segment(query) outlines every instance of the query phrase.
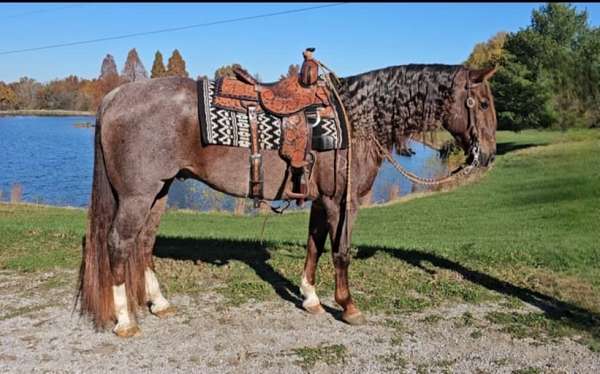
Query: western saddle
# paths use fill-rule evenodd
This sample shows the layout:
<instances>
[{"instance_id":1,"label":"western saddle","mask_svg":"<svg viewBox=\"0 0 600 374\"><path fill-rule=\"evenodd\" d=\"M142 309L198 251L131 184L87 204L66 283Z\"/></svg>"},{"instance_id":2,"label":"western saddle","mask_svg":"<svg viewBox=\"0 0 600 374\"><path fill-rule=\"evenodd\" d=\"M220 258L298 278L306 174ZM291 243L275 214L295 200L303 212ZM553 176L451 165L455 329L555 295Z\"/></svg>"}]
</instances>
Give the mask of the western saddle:
<instances>
[{"instance_id":1,"label":"western saddle","mask_svg":"<svg viewBox=\"0 0 600 374\"><path fill-rule=\"evenodd\" d=\"M331 117L335 117L334 108L330 99L330 93L323 80L319 78L319 62L313 58L314 48L307 48L303 53L304 60L299 74L281 79L277 82L268 84L261 83L242 68L234 68L235 77L223 77L217 82L213 102L215 106L248 114L250 129L251 144L249 197L253 198L255 207L259 205L263 191L262 155L260 153L257 113L266 112L281 118L282 133L280 145L280 154L288 163L288 167L291 171L292 191L286 190L286 197L296 199L297 205L302 205L307 196L308 190L305 174L310 174L315 157L309 157L311 149L312 129L307 120L311 110L318 107L321 112Z\"/></svg>"}]
</instances>

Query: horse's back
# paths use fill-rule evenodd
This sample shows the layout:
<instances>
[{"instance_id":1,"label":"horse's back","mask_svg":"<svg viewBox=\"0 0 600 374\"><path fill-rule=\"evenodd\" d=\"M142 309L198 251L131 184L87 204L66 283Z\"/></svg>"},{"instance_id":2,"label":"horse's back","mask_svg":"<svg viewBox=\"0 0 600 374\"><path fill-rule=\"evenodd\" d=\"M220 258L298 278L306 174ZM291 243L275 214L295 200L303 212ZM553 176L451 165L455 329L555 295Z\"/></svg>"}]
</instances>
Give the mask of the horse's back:
<instances>
[{"instance_id":1,"label":"horse's back","mask_svg":"<svg viewBox=\"0 0 600 374\"><path fill-rule=\"evenodd\" d=\"M190 78L174 77L165 77L142 81L130 82L117 87L108 93L103 99L99 108L99 114L102 119L108 120L126 115L134 119L139 117L139 115L150 111L154 111L160 106L166 108L173 104L185 105L190 106L197 103L196 82ZM196 109L196 104L192 107Z\"/></svg>"}]
</instances>

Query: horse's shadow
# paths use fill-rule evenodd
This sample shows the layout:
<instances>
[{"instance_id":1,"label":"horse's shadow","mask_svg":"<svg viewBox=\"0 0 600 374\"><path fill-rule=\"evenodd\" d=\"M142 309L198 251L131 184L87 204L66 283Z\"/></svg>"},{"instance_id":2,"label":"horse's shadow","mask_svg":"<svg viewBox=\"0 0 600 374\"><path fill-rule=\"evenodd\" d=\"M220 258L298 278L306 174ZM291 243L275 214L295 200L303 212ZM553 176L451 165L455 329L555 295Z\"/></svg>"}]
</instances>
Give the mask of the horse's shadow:
<instances>
[{"instance_id":1,"label":"horse's shadow","mask_svg":"<svg viewBox=\"0 0 600 374\"><path fill-rule=\"evenodd\" d=\"M449 270L460 274L464 279L501 294L517 298L542 310L547 318L561 321L578 330L591 331L595 338L600 338L600 315L575 305L527 288L515 285L479 271L471 269L456 262L426 251L370 246L359 246L358 252L354 257L355 261L365 260L378 252L382 252L418 268L430 274L434 272L423 264L429 263L438 268ZM154 256L161 258L204 262L219 266L225 265L232 261L239 261L250 267L260 278L271 286L278 296L302 310L302 298L297 284L287 278L269 264L271 255L267 249L271 244L250 240L181 238L158 236ZM324 305L325 310L339 320L341 316L341 311ZM292 245L297 245L297 243L286 243ZM326 256L321 260L326 261ZM300 256L297 261L302 261Z\"/></svg>"},{"instance_id":2,"label":"horse's shadow","mask_svg":"<svg viewBox=\"0 0 600 374\"><path fill-rule=\"evenodd\" d=\"M154 256L161 258L168 258L177 260L198 261L219 266L227 265L231 261L239 261L250 267L260 279L269 284L278 296L303 310L302 303L303 299L298 286L275 269L269 262L271 255L267 249L271 243L263 243L253 240L181 238L158 236L155 244ZM324 309L337 319L341 321L341 311L323 304Z\"/></svg>"},{"instance_id":3,"label":"horse's shadow","mask_svg":"<svg viewBox=\"0 0 600 374\"><path fill-rule=\"evenodd\" d=\"M496 144L496 149L497 147L496 154L499 155L504 155L504 154L528 148L543 145L545 144L536 144L530 143L522 144L524 143L505 142L501 142Z\"/></svg>"},{"instance_id":4,"label":"horse's shadow","mask_svg":"<svg viewBox=\"0 0 600 374\"><path fill-rule=\"evenodd\" d=\"M365 246L367 247L360 247L357 254L354 258L358 260L368 258L379 252L383 252L418 268L430 274L436 273L424 265L427 262L438 268L449 270L460 274L464 279L501 294L517 298L542 310L546 317L553 320L561 321L576 329L584 331L590 331L595 338L600 338L600 315L596 313L575 305L527 288L512 284L476 270L470 269L456 262L426 251L403 249Z\"/></svg>"}]
</instances>

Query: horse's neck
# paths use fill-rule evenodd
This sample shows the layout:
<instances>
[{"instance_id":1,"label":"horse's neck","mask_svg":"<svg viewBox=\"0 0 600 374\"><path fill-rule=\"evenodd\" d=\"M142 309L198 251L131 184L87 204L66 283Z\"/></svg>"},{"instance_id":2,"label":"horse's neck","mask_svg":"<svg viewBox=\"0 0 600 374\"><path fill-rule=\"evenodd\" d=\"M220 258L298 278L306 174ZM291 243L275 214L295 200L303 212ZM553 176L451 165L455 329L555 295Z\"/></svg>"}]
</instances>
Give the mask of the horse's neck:
<instances>
[{"instance_id":1,"label":"horse's neck","mask_svg":"<svg viewBox=\"0 0 600 374\"><path fill-rule=\"evenodd\" d=\"M427 82L406 83L406 71L399 69L397 70L378 71L351 78L344 82L342 98L352 127L352 148L354 164L357 171L356 181L361 187L359 193L365 193L372 188L377 174L383 163L384 156L382 152L392 152L394 146L401 147L405 145L395 143L404 142L413 134L427 132L439 126L439 119L445 108L444 100L432 100L441 98L441 94L428 92ZM376 143L380 143L382 150ZM428 98L427 94L434 95Z\"/></svg>"}]
</instances>

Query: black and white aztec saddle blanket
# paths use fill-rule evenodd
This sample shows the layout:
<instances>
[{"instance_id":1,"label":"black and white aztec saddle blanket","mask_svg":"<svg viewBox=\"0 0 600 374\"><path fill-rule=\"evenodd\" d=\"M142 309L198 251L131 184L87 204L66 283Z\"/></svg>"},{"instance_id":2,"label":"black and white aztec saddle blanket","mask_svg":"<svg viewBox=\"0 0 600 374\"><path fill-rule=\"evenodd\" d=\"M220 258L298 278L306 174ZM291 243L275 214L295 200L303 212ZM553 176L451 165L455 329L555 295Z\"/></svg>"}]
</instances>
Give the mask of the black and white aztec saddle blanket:
<instances>
[{"instance_id":1,"label":"black and white aztec saddle blanket","mask_svg":"<svg viewBox=\"0 0 600 374\"><path fill-rule=\"evenodd\" d=\"M246 148L251 148L250 125L247 113L214 106L213 99L216 85L214 81L207 79L201 79L197 81L198 91L198 104L199 120L203 145L222 145ZM320 108L305 109L305 113L308 124L312 127L312 150L322 151L347 148L348 136L345 122L342 115L335 114L334 118L322 117L319 112ZM275 150L280 149L282 130L281 132L282 118L262 110L257 115L259 127L259 139L260 149ZM335 107L340 111L340 103L334 102Z\"/></svg>"}]
</instances>

